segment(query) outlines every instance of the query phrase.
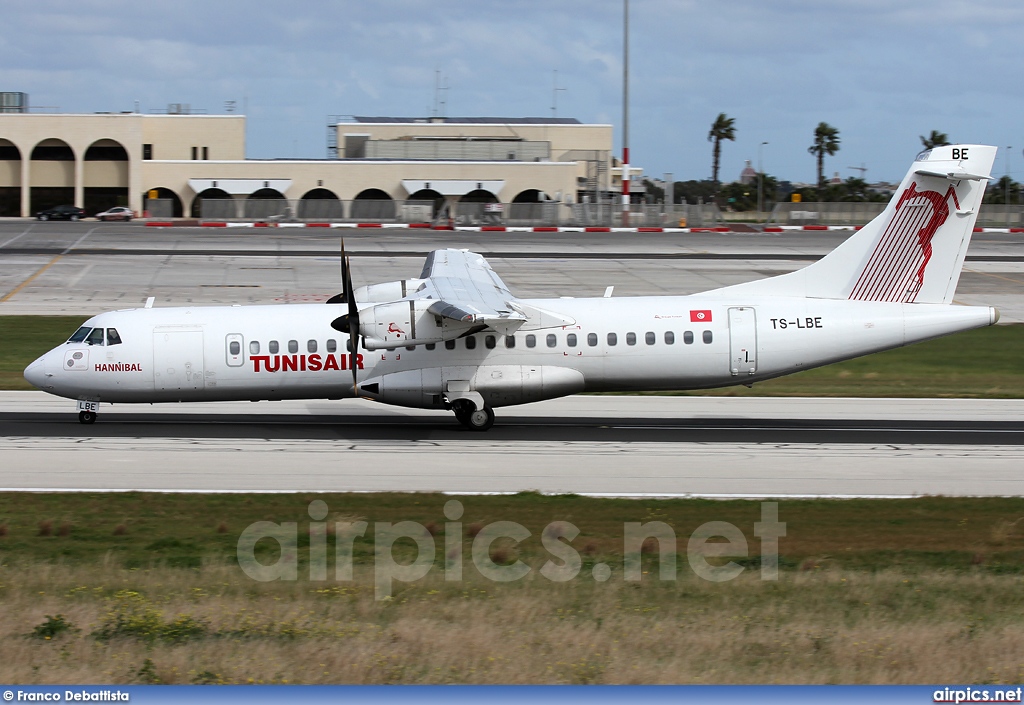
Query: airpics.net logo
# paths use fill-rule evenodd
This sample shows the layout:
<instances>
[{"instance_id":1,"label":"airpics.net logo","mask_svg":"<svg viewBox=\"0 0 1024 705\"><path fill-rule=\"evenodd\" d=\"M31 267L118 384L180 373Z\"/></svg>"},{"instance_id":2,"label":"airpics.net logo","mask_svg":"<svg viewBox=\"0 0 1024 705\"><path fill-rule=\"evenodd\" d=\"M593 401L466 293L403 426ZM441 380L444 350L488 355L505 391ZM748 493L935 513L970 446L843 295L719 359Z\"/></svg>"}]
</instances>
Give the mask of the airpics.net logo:
<instances>
[{"instance_id":1,"label":"airpics.net logo","mask_svg":"<svg viewBox=\"0 0 1024 705\"><path fill-rule=\"evenodd\" d=\"M464 575L466 542L462 518L465 509L459 500L449 500L444 506L446 521L438 531L414 521L374 522L371 553L376 599L389 599L395 582L413 582L427 577L432 569L443 573L445 581L461 581ZM515 521L495 521L478 528L469 542L469 564L481 577L496 582L519 581L534 571L553 583L585 578L582 555L572 543L580 537L581 531L570 522L552 521L540 533L540 542L548 557L538 569L521 560L500 560L491 549L496 542L516 546L530 539L534 533ZM248 577L259 582L299 580L299 522L259 521L249 525L240 535L235 549L239 566ZM609 580L618 568L624 581L642 581L644 554L656 552L658 580L673 581L679 577L678 558L679 541L673 527L661 521L623 523L622 562L597 562L590 566L589 578L600 583ZM699 526L686 538L685 555L690 570L701 579L722 583L736 578L749 568L736 561L751 557L746 535L735 525L725 521L710 521ZM309 581L328 581L328 533L334 535L334 581L347 582L354 580L354 552L356 540L365 539L370 523L360 520L327 523L328 504L320 499L308 504ZM778 502L761 502L761 520L753 524L753 534L760 539L759 571L762 580L778 580L779 539L786 536L786 524L778 520ZM277 560L265 564L257 558L257 543L277 542ZM414 560L405 562L413 546ZM395 556L398 545L403 561ZM442 561L437 561L440 542Z\"/></svg>"}]
</instances>

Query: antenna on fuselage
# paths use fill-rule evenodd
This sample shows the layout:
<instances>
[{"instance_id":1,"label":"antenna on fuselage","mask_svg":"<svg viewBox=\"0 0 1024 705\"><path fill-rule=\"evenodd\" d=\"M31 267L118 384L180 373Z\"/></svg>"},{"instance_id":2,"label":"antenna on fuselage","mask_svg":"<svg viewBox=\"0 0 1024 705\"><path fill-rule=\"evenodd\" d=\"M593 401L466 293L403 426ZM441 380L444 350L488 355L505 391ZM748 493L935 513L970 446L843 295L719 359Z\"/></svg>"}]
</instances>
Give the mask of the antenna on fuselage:
<instances>
[{"instance_id":1,"label":"antenna on fuselage","mask_svg":"<svg viewBox=\"0 0 1024 705\"><path fill-rule=\"evenodd\" d=\"M146 301L144 307L146 309L151 309L153 306L155 301L155 297L151 296L146 299Z\"/></svg>"}]
</instances>

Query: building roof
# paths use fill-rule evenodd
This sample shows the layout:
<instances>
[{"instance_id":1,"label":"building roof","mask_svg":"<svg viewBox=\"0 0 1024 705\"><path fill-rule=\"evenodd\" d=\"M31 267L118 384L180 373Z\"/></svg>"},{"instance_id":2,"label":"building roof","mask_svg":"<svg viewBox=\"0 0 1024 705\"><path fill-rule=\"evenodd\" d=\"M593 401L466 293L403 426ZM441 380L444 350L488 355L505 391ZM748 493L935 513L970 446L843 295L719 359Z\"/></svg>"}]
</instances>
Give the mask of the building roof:
<instances>
[{"instance_id":1,"label":"building roof","mask_svg":"<svg viewBox=\"0 0 1024 705\"><path fill-rule=\"evenodd\" d=\"M416 117L358 116L351 116L355 122L361 123L426 124L530 124L536 125L555 124L571 125L582 124L577 118L542 117Z\"/></svg>"}]
</instances>

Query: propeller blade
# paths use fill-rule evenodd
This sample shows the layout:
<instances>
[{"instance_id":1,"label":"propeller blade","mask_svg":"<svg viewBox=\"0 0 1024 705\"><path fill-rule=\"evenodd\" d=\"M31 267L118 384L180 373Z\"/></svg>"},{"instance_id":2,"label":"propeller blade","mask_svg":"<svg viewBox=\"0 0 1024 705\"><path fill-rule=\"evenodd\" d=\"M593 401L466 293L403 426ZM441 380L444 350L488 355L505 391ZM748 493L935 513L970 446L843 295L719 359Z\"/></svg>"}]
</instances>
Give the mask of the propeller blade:
<instances>
[{"instance_id":1,"label":"propeller blade","mask_svg":"<svg viewBox=\"0 0 1024 705\"><path fill-rule=\"evenodd\" d=\"M351 276L351 267L349 259L345 251L344 240L342 237L341 244L341 269L343 289L343 296L348 306L348 313L331 324L334 328L336 323L342 324L344 318L349 335L350 368L352 372L354 396L359 396L357 372L357 353L359 338L359 322L358 307L355 301L354 292Z\"/></svg>"}]
</instances>

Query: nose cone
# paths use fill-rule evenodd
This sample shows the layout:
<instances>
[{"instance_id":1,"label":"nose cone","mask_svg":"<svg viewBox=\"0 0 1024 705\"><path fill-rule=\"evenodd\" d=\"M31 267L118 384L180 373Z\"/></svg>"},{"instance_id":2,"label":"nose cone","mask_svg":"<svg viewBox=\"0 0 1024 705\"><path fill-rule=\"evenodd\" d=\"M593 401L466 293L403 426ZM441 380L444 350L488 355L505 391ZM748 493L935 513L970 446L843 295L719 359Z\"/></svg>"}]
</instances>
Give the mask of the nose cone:
<instances>
[{"instance_id":1,"label":"nose cone","mask_svg":"<svg viewBox=\"0 0 1024 705\"><path fill-rule=\"evenodd\" d=\"M42 390L45 387L47 378L45 372L44 358L40 357L28 366L24 371L24 376L27 381L34 386Z\"/></svg>"}]
</instances>

